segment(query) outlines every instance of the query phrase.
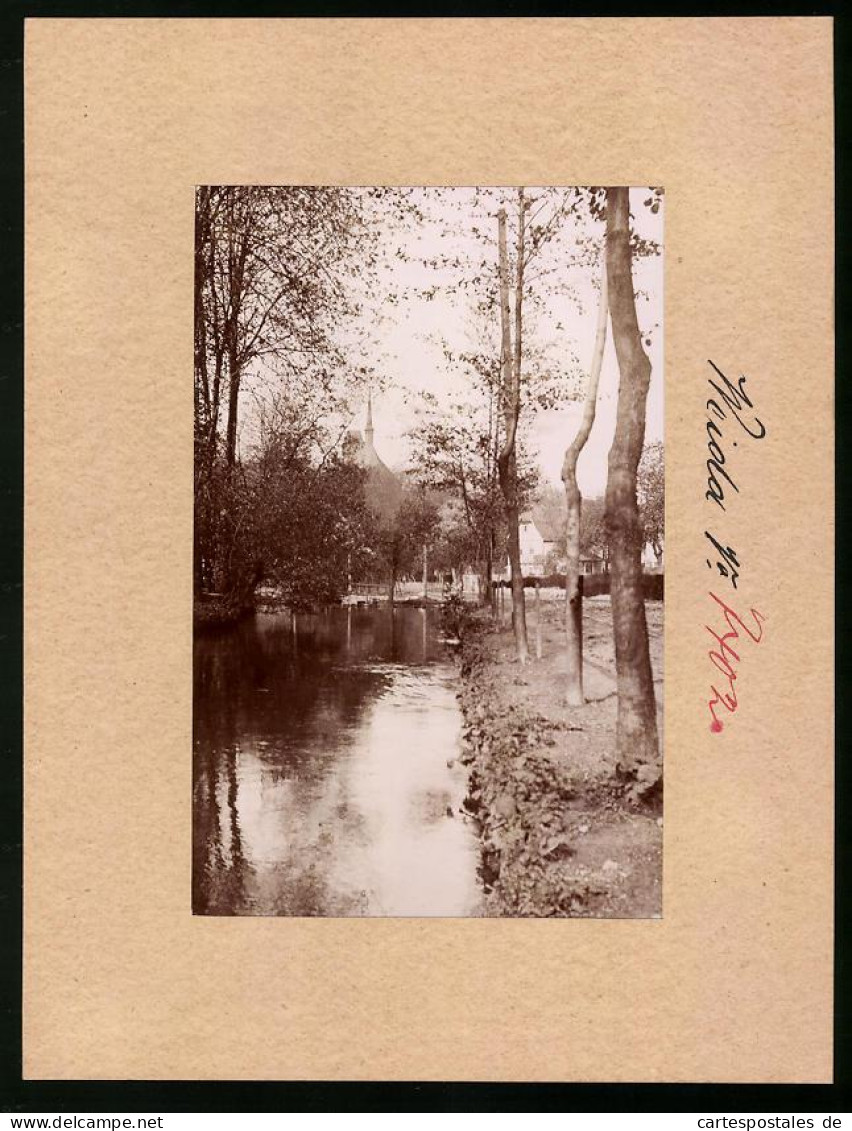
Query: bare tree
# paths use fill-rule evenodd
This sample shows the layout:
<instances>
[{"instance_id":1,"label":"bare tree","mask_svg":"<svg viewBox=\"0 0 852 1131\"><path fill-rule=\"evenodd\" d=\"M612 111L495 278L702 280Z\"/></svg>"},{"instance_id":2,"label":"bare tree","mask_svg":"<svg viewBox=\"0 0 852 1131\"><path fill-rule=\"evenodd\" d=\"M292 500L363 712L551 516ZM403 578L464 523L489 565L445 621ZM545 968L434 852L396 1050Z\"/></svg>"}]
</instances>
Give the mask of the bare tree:
<instances>
[{"instance_id":1,"label":"bare tree","mask_svg":"<svg viewBox=\"0 0 852 1131\"><path fill-rule=\"evenodd\" d=\"M576 435L565 451L561 475L564 486L567 522L566 527L566 623L567 679L566 694L568 705L583 706L582 593L580 583L580 569L582 498L577 481L576 470L579 457L588 439L595 420L598 388L606 339L608 307L607 266L605 256L602 267L601 290L594 348L586 388L582 419Z\"/></svg>"},{"instance_id":2,"label":"bare tree","mask_svg":"<svg viewBox=\"0 0 852 1131\"><path fill-rule=\"evenodd\" d=\"M606 495L606 519L611 558L611 591L618 701L616 744L619 771L635 777L642 766L656 763L658 756L658 737L655 700L642 583L641 554L642 538L637 497L637 471L644 440L646 403L651 371L650 362L643 349L635 306L629 224L629 189L611 186L606 193L607 220L606 261L611 322L620 375L615 434L609 455Z\"/></svg>"}]
</instances>

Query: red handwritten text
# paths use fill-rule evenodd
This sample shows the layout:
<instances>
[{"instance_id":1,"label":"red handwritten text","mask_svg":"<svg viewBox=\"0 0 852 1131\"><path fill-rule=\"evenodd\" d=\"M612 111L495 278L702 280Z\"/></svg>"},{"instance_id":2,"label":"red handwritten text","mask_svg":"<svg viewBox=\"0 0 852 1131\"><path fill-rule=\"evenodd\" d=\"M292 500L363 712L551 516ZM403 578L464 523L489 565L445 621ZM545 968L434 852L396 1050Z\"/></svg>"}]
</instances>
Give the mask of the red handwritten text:
<instances>
[{"instance_id":1,"label":"red handwritten text","mask_svg":"<svg viewBox=\"0 0 852 1131\"><path fill-rule=\"evenodd\" d=\"M731 643L739 640L740 632L756 644L763 639L765 616L752 607L749 611L754 623L753 630L749 629L743 620L733 609L711 591L710 596L722 610L728 632L719 632L707 625L705 627L715 641L715 646L709 651L709 658L727 682L723 692L714 685L710 687L714 697L707 702L712 719L709 727L713 733L720 733L724 727L717 714L717 709L721 707L731 713L737 709L738 703L734 687L738 675L734 665L740 663L740 656Z\"/></svg>"}]
</instances>

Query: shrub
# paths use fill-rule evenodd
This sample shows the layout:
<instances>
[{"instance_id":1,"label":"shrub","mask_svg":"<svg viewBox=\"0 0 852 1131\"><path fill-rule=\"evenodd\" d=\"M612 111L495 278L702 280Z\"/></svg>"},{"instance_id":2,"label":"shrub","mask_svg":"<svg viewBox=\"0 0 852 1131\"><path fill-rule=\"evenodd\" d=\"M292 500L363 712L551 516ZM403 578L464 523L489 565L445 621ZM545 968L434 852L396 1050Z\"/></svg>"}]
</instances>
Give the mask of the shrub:
<instances>
[{"instance_id":1,"label":"shrub","mask_svg":"<svg viewBox=\"0 0 852 1131\"><path fill-rule=\"evenodd\" d=\"M441 625L444 632L447 636L461 639L470 621L470 610L461 593L449 586L445 586L441 607Z\"/></svg>"}]
</instances>

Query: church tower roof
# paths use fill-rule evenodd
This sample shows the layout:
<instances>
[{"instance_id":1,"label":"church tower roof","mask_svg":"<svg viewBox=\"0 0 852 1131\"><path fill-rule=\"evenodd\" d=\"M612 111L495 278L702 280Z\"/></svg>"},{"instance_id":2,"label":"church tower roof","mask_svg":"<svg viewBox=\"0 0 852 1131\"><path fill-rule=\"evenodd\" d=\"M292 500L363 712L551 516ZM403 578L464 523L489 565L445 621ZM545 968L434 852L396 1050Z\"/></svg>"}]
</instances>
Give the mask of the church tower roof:
<instances>
[{"instance_id":1,"label":"church tower roof","mask_svg":"<svg viewBox=\"0 0 852 1131\"><path fill-rule=\"evenodd\" d=\"M384 517L394 514L398 508L402 495L402 486L399 479L385 464L376 450L374 442L374 431L371 394L368 392L364 437L356 456L357 462L367 470L366 492L367 500L372 509Z\"/></svg>"},{"instance_id":2,"label":"church tower roof","mask_svg":"<svg viewBox=\"0 0 852 1131\"><path fill-rule=\"evenodd\" d=\"M359 460L366 468L379 468L391 474L377 452L374 443L374 432L371 393L368 393L368 397L364 433L364 439L361 450Z\"/></svg>"}]
</instances>

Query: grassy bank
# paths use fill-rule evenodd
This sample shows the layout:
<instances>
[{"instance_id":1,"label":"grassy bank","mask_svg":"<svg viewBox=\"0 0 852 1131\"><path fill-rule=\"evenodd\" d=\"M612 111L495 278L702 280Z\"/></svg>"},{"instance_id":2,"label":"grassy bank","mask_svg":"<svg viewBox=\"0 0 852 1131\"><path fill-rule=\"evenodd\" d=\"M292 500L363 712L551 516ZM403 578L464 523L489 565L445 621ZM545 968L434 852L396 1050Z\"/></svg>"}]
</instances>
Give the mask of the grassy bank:
<instances>
[{"instance_id":1,"label":"grassy bank","mask_svg":"<svg viewBox=\"0 0 852 1131\"><path fill-rule=\"evenodd\" d=\"M659 795L653 802L637 802L615 775L615 678L609 598L599 597L584 602L586 707L577 709L564 705L565 667L562 602L542 602L540 626L530 602L530 643L535 658L539 638L542 654L524 669L516 663L510 625L494 626L486 616L473 619L464 633L460 657L462 678L460 697L465 722L463 759L470 772L470 793L465 805L479 824L487 914L513 916L650 917L661 915L662 814ZM662 729L662 604L649 601L647 609L660 724Z\"/></svg>"}]
</instances>

